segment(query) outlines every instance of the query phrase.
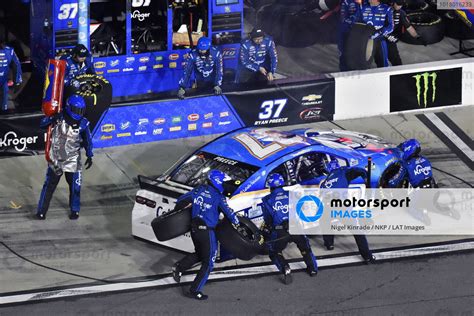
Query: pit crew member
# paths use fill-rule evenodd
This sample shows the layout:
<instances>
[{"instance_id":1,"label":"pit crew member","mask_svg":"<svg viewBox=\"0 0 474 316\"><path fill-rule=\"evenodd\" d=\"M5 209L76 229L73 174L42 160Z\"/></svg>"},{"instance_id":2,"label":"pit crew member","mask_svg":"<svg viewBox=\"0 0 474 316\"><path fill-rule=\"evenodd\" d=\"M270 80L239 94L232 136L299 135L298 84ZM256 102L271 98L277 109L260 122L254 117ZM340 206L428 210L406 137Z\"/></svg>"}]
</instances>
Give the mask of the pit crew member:
<instances>
[{"instance_id":1,"label":"pit crew member","mask_svg":"<svg viewBox=\"0 0 474 316\"><path fill-rule=\"evenodd\" d=\"M399 145L403 152L403 166L406 172L407 179L412 187L417 188L431 188L437 186L434 180L432 170L432 166L429 160L420 154L421 150L421 146L419 142L415 139L410 139Z\"/></svg>"},{"instance_id":2,"label":"pit crew member","mask_svg":"<svg viewBox=\"0 0 474 316\"><path fill-rule=\"evenodd\" d=\"M11 68L14 72L13 79L14 77L14 84L17 88L22 82L22 76L21 65L18 58L14 51L12 47L6 46L4 42L0 40L0 94L1 110L6 111L8 104L8 92L9 74Z\"/></svg>"},{"instance_id":3,"label":"pit crew member","mask_svg":"<svg viewBox=\"0 0 474 316\"><path fill-rule=\"evenodd\" d=\"M72 95L67 99L65 111L54 117L46 117L42 119L41 124L42 127L52 126L50 155L49 156L51 161L48 165L46 177L39 200L36 217L41 220L46 219L46 216L52 196L63 173L65 173L66 180L69 186L69 193L70 219L74 220L79 217L80 205L80 194L82 178L81 147L85 149L87 158L85 162L85 168L89 169L92 165L93 149L89 122L84 116L86 108L86 104L83 98L77 95Z\"/></svg>"},{"instance_id":4,"label":"pit crew member","mask_svg":"<svg viewBox=\"0 0 474 316\"><path fill-rule=\"evenodd\" d=\"M80 87L80 84L75 78L80 75L85 74L96 74L95 69L93 63L92 57L87 48L81 44L77 44L73 49L71 55L67 55L61 59L66 60L66 67L64 83L66 88L67 87L71 86L77 89Z\"/></svg>"},{"instance_id":5,"label":"pit crew member","mask_svg":"<svg viewBox=\"0 0 474 316\"><path fill-rule=\"evenodd\" d=\"M192 214L191 235L195 248L195 253L189 254L179 261L173 266L173 277L179 284L182 273L190 268L196 263L201 262L201 267L189 290L184 293L187 297L204 300L209 297L201 292L201 291L207 280L216 260L218 244L214 230L219 220L219 209L223 212L228 219L235 225L239 225L239 220L227 203L223 194L224 190L223 184L227 175L220 171L216 170L211 170L208 175L208 183L202 185L183 195L178 199L177 203L188 199L192 199Z\"/></svg>"},{"instance_id":6,"label":"pit crew member","mask_svg":"<svg viewBox=\"0 0 474 316\"><path fill-rule=\"evenodd\" d=\"M194 72L196 79L197 88L201 90L206 90L212 88L215 94L218 95L222 94L222 88L221 88L223 77L223 59L219 49L211 45L211 39L206 37L202 37L198 40L197 47L190 52L187 58L183 76L179 82L178 98L183 99L186 93L185 89L187 88Z\"/></svg>"},{"instance_id":7,"label":"pit crew member","mask_svg":"<svg viewBox=\"0 0 474 316\"><path fill-rule=\"evenodd\" d=\"M346 167L341 167L336 159L332 159L327 165L327 171L329 172L326 178L321 182L320 187L324 189L342 189L349 188L350 183L354 180L359 177L366 179L367 175L365 170L361 168L355 167L350 168ZM358 247L359 252L366 263L375 263L376 259L370 250L366 237L363 235L355 234L354 238ZM334 250L334 235L323 235L324 244L327 250Z\"/></svg>"},{"instance_id":8,"label":"pit crew member","mask_svg":"<svg viewBox=\"0 0 474 316\"><path fill-rule=\"evenodd\" d=\"M338 36L339 63L340 71L347 71L347 66L345 63L344 48L344 44L347 36L354 23L355 23L360 12L360 5L354 0L344 0L341 2L340 15L340 20Z\"/></svg>"},{"instance_id":9,"label":"pit crew member","mask_svg":"<svg viewBox=\"0 0 474 316\"><path fill-rule=\"evenodd\" d=\"M402 61L398 50L397 43L401 34L403 29L411 35L414 38L418 39L423 45L427 45L425 40L417 33L415 28L412 25L406 13L402 8L405 4L405 0L395 0L392 5L393 11L394 29L392 33L386 36L387 49L388 59L391 65L394 66L402 65ZM375 53L375 62L378 67L383 67L383 58L381 50L377 49Z\"/></svg>"},{"instance_id":10,"label":"pit crew member","mask_svg":"<svg viewBox=\"0 0 474 316\"><path fill-rule=\"evenodd\" d=\"M241 83L258 82L273 82L277 66L278 59L275 44L273 40L270 36L265 35L263 31L259 28L254 28L250 34L249 39L244 40L241 44L239 58L239 65L237 73L237 81Z\"/></svg>"},{"instance_id":11,"label":"pit crew member","mask_svg":"<svg viewBox=\"0 0 474 316\"><path fill-rule=\"evenodd\" d=\"M389 5L382 3L378 0L369 0L369 4L363 5L360 13L362 20L365 24L373 26L375 28L375 32L372 36L372 39L374 39L374 44L376 51L379 50L381 51L382 59L383 63L380 65L384 67L389 67L388 58L388 52L387 47L386 38L389 34L393 32L394 27L393 16L393 10Z\"/></svg>"},{"instance_id":12,"label":"pit crew member","mask_svg":"<svg viewBox=\"0 0 474 316\"><path fill-rule=\"evenodd\" d=\"M294 242L300 251L307 267L307 271L310 276L316 275L318 268L316 259L312 251L308 238L304 235L290 235L288 231L289 225L289 196L288 192L282 188L284 181L283 177L278 172L270 175L268 182L271 191L270 194L262 198L263 214L265 224L263 228L264 233L269 237L269 257L283 275L285 284L292 283L291 271L290 267L283 255L282 252L290 242Z\"/></svg>"}]
</instances>

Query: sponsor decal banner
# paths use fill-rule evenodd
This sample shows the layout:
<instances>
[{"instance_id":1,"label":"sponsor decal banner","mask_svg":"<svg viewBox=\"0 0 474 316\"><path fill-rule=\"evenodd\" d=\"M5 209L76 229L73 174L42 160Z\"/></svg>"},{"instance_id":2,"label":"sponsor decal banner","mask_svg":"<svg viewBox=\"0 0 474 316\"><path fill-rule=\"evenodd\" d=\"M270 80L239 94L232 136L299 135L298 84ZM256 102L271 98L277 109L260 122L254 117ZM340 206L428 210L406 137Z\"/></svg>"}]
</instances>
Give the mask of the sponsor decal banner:
<instances>
[{"instance_id":1,"label":"sponsor decal banner","mask_svg":"<svg viewBox=\"0 0 474 316\"><path fill-rule=\"evenodd\" d=\"M290 84L283 84L280 86L273 86L257 90L233 92L225 94L246 126L274 126L300 124L328 120L332 120L334 114L335 100L335 82L333 78L324 78L304 83Z\"/></svg>"},{"instance_id":2,"label":"sponsor decal banner","mask_svg":"<svg viewBox=\"0 0 474 316\"><path fill-rule=\"evenodd\" d=\"M390 76L390 112L412 110L462 104L462 67L449 69L434 70L396 75Z\"/></svg>"},{"instance_id":3,"label":"sponsor decal banner","mask_svg":"<svg viewBox=\"0 0 474 316\"><path fill-rule=\"evenodd\" d=\"M370 234L379 235L474 235L474 189L431 189L427 190L399 189L366 189L362 187L350 189L321 189L300 187L290 190L289 197L289 204L275 205L275 210L279 210L289 214L289 230L290 234L318 235L322 234L341 235Z\"/></svg>"},{"instance_id":4,"label":"sponsor decal banner","mask_svg":"<svg viewBox=\"0 0 474 316\"><path fill-rule=\"evenodd\" d=\"M93 138L95 148L117 146L148 142L213 134L225 133L242 127L242 123L223 97L218 96L205 97L147 103L133 106L111 107L105 115L101 122L102 128L98 128ZM222 117L218 113L226 113Z\"/></svg>"}]
</instances>

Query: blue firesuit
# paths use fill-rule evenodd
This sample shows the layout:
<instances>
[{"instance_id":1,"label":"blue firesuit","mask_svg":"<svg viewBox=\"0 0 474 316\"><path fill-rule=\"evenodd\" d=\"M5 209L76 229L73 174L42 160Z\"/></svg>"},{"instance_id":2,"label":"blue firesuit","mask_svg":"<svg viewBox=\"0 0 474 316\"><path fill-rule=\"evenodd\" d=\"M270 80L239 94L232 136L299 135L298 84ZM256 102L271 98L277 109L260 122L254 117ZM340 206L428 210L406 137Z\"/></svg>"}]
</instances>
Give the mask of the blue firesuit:
<instances>
[{"instance_id":1,"label":"blue firesuit","mask_svg":"<svg viewBox=\"0 0 474 316\"><path fill-rule=\"evenodd\" d=\"M412 186L416 188L421 187L427 187L432 185L433 179L432 167L429 160L422 156L416 156L418 157L413 157L407 161L405 161L403 165L406 171L406 175L408 180Z\"/></svg>"},{"instance_id":2,"label":"blue firesuit","mask_svg":"<svg viewBox=\"0 0 474 316\"><path fill-rule=\"evenodd\" d=\"M362 7L360 15L362 20L365 24L370 25L374 27L376 32L372 37L374 40L376 46L382 51L383 61L383 66L388 68L389 64L388 57L388 52L386 40L386 36L393 32L394 27L393 14L393 10L390 5L384 4L380 4L376 6L366 5Z\"/></svg>"},{"instance_id":3,"label":"blue firesuit","mask_svg":"<svg viewBox=\"0 0 474 316\"><path fill-rule=\"evenodd\" d=\"M197 275L190 288L190 292L199 292L205 284L214 265L217 254L217 239L214 231L219 219L219 210L223 211L226 217L234 224L239 224L238 218L227 204L225 196L212 186L207 184L202 185L183 195L178 199L177 203L186 200L192 200L192 220L191 235L195 248L195 253L190 254L185 257L176 264L180 271L184 271L190 268L196 263L201 262L201 267Z\"/></svg>"},{"instance_id":4,"label":"blue firesuit","mask_svg":"<svg viewBox=\"0 0 474 316\"><path fill-rule=\"evenodd\" d=\"M13 68L14 72L14 83L17 85L21 84L22 80L22 76L21 65L13 49L7 45L0 49L0 94L1 110L7 110L8 94L8 80L10 68Z\"/></svg>"},{"instance_id":5,"label":"blue firesuit","mask_svg":"<svg viewBox=\"0 0 474 316\"><path fill-rule=\"evenodd\" d=\"M64 137L59 137L52 140L52 149L59 153L61 161L58 167L50 164L48 167L45 180L40 197L37 210L37 214L46 214L53 194L63 173L65 173L66 180L69 186L69 204L71 212L80 212L80 192L82 179L81 170L80 155L79 151L81 147L85 148L87 157L93 157L92 139L88 121L85 117L78 121L73 120L62 114L55 117L46 117L42 119L40 126L44 128L52 124L53 126L61 122L65 121L65 127Z\"/></svg>"},{"instance_id":6,"label":"blue firesuit","mask_svg":"<svg viewBox=\"0 0 474 316\"><path fill-rule=\"evenodd\" d=\"M198 87L205 86L221 86L223 78L223 62L222 55L218 49L212 46L207 55L201 55L197 49L194 49L189 53L187 58L183 76L179 82L179 86L182 88L188 88L191 78L194 72Z\"/></svg>"},{"instance_id":7,"label":"blue firesuit","mask_svg":"<svg viewBox=\"0 0 474 316\"><path fill-rule=\"evenodd\" d=\"M278 59L275 43L271 37L265 36L260 45L255 44L252 39L244 40L241 44L239 58L239 64L237 76L239 82L249 81L249 75L259 75L259 68L262 67L274 75L277 67Z\"/></svg>"},{"instance_id":8,"label":"blue firesuit","mask_svg":"<svg viewBox=\"0 0 474 316\"><path fill-rule=\"evenodd\" d=\"M306 264L308 270L317 271L317 264L316 259L312 251L308 238L304 235L289 235L288 231L289 209L289 195L287 191L281 188L276 188L268 195L262 198L263 206L263 213L265 225L269 231L270 242L269 253L270 258L280 271L283 273L288 264L284 257L283 258L282 252L286 247L289 242L294 242L300 251Z\"/></svg>"},{"instance_id":9,"label":"blue firesuit","mask_svg":"<svg viewBox=\"0 0 474 316\"><path fill-rule=\"evenodd\" d=\"M366 178L367 176L366 172L363 168L355 167L350 168L348 167L341 167L336 169L329 173L326 179L321 182L320 187L324 189L347 189L352 181L359 177ZM361 255L365 260L370 260L372 257L372 253L369 248L367 240L365 235L353 235ZM324 245L329 248L333 246L334 242L334 235L323 235Z\"/></svg>"},{"instance_id":10,"label":"blue firesuit","mask_svg":"<svg viewBox=\"0 0 474 316\"><path fill-rule=\"evenodd\" d=\"M78 76L84 74L96 74L95 69L93 63L92 56L88 56L83 63L79 63L74 60L73 56L68 56L61 58L66 61L66 66L65 77L64 81L65 87L72 86L78 88L80 83L74 79Z\"/></svg>"},{"instance_id":11,"label":"blue firesuit","mask_svg":"<svg viewBox=\"0 0 474 316\"><path fill-rule=\"evenodd\" d=\"M352 26L357 20L360 13L360 5L355 2L355 0L344 0L341 2L340 15L340 21L338 37L339 63L340 71L347 71L347 66L345 62L344 49L344 44L347 36Z\"/></svg>"}]
</instances>

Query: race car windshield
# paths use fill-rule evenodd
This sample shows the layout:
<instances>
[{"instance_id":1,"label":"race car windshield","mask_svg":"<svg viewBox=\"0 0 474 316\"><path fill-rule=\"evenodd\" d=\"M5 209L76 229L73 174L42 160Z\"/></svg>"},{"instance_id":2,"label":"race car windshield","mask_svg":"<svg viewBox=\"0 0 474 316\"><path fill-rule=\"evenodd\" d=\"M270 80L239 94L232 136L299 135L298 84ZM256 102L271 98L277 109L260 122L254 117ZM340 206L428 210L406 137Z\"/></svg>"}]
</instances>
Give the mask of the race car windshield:
<instances>
[{"instance_id":1,"label":"race car windshield","mask_svg":"<svg viewBox=\"0 0 474 316\"><path fill-rule=\"evenodd\" d=\"M195 187L206 182L208 173L211 170L216 169L226 173L229 177L225 182L224 186L228 193L232 193L255 172L259 169L258 167L231 159L205 152L200 152L188 158L172 175L171 180L188 186Z\"/></svg>"}]
</instances>

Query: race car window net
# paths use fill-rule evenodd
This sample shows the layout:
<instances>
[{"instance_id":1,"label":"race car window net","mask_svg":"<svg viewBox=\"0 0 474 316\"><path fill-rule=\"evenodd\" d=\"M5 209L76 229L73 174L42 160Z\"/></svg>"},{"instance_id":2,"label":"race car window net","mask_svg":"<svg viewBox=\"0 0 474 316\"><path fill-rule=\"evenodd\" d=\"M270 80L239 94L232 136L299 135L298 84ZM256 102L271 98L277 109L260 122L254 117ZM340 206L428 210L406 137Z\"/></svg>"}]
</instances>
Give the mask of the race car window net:
<instances>
[{"instance_id":1,"label":"race car window net","mask_svg":"<svg viewBox=\"0 0 474 316\"><path fill-rule=\"evenodd\" d=\"M237 161L220 156L205 152L199 152L189 158L176 170L171 174L171 180L178 183L193 187L196 187L206 182L209 171L214 169L219 170L227 174L230 178L225 180L224 185L226 192L231 194L254 173L259 169L258 167L245 163Z\"/></svg>"}]
</instances>

